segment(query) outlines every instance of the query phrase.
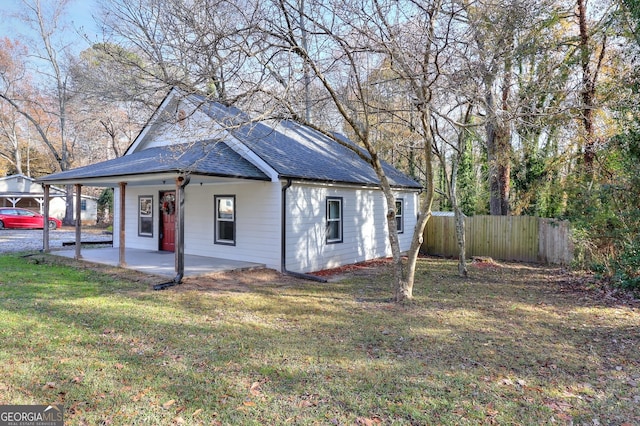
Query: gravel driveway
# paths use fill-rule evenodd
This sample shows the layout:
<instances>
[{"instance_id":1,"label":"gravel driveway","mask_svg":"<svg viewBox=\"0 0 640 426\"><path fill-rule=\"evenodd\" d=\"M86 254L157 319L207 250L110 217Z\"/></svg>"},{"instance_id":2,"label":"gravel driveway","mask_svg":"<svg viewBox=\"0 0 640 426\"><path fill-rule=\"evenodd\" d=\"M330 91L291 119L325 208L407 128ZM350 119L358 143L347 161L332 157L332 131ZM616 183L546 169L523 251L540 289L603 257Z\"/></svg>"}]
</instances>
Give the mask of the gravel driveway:
<instances>
[{"instance_id":1,"label":"gravel driveway","mask_svg":"<svg viewBox=\"0 0 640 426\"><path fill-rule=\"evenodd\" d=\"M0 253L28 251L37 251L42 249L43 245L43 230L28 230L2 229L0 232ZM49 232L51 249L61 248L64 242L75 242L75 228L62 228L55 230ZM82 231L82 241L112 241L112 235L106 233L102 230L92 229L87 229Z\"/></svg>"}]
</instances>

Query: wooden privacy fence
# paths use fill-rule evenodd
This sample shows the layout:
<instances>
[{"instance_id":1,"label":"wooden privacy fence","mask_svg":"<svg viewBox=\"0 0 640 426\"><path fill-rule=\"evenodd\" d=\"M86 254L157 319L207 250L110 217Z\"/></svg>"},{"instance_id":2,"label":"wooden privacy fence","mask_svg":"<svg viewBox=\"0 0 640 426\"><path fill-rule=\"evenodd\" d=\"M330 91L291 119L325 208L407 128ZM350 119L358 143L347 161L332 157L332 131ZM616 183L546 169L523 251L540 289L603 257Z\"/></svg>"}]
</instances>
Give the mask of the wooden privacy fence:
<instances>
[{"instance_id":1,"label":"wooden privacy fence","mask_svg":"<svg viewBox=\"0 0 640 426\"><path fill-rule=\"evenodd\" d=\"M466 247L466 256L488 256L495 259L558 264L569 264L573 259L573 246L571 240L569 223L564 221L526 216L482 216L465 217ZM429 220L423 234L422 250L427 254L454 257L458 257L458 250L455 232L455 218L451 216L434 215Z\"/></svg>"}]
</instances>

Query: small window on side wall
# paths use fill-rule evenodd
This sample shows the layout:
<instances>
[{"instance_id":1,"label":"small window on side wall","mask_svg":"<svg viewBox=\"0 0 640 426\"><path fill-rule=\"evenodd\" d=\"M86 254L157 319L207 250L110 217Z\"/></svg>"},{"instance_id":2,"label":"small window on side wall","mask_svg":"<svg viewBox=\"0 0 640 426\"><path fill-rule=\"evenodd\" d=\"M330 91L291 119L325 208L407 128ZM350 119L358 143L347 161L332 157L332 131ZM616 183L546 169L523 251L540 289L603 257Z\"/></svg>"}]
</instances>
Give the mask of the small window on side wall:
<instances>
[{"instance_id":1,"label":"small window on side wall","mask_svg":"<svg viewBox=\"0 0 640 426\"><path fill-rule=\"evenodd\" d=\"M214 196L215 212L214 242L217 244L235 245L236 239L236 221L235 195L225 195L223 196Z\"/></svg>"},{"instance_id":2,"label":"small window on side wall","mask_svg":"<svg viewBox=\"0 0 640 426\"><path fill-rule=\"evenodd\" d=\"M403 199L396 199L395 204L395 215L397 232L399 233L403 233L404 231L404 214Z\"/></svg>"},{"instance_id":3,"label":"small window on side wall","mask_svg":"<svg viewBox=\"0 0 640 426\"><path fill-rule=\"evenodd\" d=\"M340 197L328 197L326 203L326 241L328 244L339 243L343 242L343 211L342 207L343 199Z\"/></svg>"},{"instance_id":4,"label":"small window on side wall","mask_svg":"<svg viewBox=\"0 0 640 426\"><path fill-rule=\"evenodd\" d=\"M153 237L153 196L139 196L139 230L138 235L145 237Z\"/></svg>"}]
</instances>

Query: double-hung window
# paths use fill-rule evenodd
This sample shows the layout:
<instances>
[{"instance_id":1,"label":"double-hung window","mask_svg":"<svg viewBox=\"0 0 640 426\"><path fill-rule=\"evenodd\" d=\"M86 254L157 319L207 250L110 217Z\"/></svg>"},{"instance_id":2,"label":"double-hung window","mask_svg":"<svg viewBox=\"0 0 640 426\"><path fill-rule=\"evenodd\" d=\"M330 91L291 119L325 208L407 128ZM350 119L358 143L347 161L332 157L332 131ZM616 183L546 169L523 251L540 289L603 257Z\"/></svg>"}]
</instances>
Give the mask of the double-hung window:
<instances>
[{"instance_id":1,"label":"double-hung window","mask_svg":"<svg viewBox=\"0 0 640 426\"><path fill-rule=\"evenodd\" d=\"M218 244L235 245L236 237L236 207L235 196L231 195L226 195L224 196L214 196L215 212L215 229L214 242Z\"/></svg>"},{"instance_id":2,"label":"double-hung window","mask_svg":"<svg viewBox=\"0 0 640 426\"><path fill-rule=\"evenodd\" d=\"M404 218L403 214L404 212L403 203L403 199L396 199L395 204L395 210L396 228L398 233L403 233L404 231Z\"/></svg>"},{"instance_id":3,"label":"double-hung window","mask_svg":"<svg viewBox=\"0 0 640 426\"><path fill-rule=\"evenodd\" d=\"M342 205L343 199L340 197L328 197L326 201L326 243L341 243L343 240L343 214Z\"/></svg>"},{"instance_id":4,"label":"double-hung window","mask_svg":"<svg viewBox=\"0 0 640 426\"><path fill-rule=\"evenodd\" d=\"M153 196L149 195L145 196L139 196L139 220L138 235L146 237L153 237L153 226L154 222L153 207Z\"/></svg>"}]
</instances>

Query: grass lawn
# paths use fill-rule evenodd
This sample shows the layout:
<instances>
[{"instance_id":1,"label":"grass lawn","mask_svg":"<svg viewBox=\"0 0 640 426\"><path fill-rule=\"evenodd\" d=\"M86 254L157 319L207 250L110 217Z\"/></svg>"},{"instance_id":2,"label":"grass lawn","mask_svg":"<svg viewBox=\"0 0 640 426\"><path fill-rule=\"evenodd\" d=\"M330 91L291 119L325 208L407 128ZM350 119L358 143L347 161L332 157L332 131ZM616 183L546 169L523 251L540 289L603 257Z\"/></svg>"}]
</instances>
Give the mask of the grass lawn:
<instances>
[{"instance_id":1,"label":"grass lawn","mask_svg":"<svg viewBox=\"0 0 640 426\"><path fill-rule=\"evenodd\" d=\"M457 278L455 261L419 259L413 303L403 307L390 303L390 274L384 266L328 284L248 273L249 284L212 288L193 280L185 286L155 293L146 282L131 280L105 269L67 266L62 259L40 255L27 258L7 254L0 259L0 404L64 404L67 425L332 424L504 425L572 424L607 425L640 424L640 305L567 284L570 274L559 269L513 264L471 268L469 280Z\"/></svg>"}]
</instances>

